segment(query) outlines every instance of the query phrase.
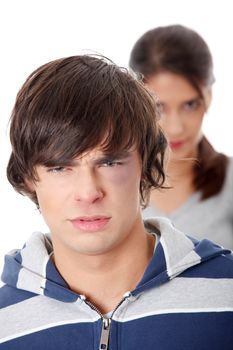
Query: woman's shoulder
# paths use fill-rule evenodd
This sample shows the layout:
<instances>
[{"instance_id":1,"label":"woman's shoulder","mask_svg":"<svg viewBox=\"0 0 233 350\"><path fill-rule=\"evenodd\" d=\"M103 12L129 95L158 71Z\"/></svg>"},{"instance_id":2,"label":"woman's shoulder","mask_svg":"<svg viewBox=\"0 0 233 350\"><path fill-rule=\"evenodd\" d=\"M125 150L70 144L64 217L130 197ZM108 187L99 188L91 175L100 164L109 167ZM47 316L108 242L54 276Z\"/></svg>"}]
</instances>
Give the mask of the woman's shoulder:
<instances>
[{"instance_id":1,"label":"woman's shoulder","mask_svg":"<svg viewBox=\"0 0 233 350\"><path fill-rule=\"evenodd\" d=\"M224 198L228 200L226 201L229 202L229 200L232 204L233 206L233 157L229 157L227 166L225 179L223 187L221 191L220 195L223 195Z\"/></svg>"},{"instance_id":2,"label":"woman's shoulder","mask_svg":"<svg viewBox=\"0 0 233 350\"><path fill-rule=\"evenodd\" d=\"M233 157L229 157L228 172L230 172L232 175L233 171Z\"/></svg>"},{"instance_id":3,"label":"woman's shoulder","mask_svg":"<svg viewBox=\"0 0 233 350\"><path fill-rule=\"evenodd\" d=\"M226 183L229 183L229 185L233 186L233 157L229 157L227 171L226 179Z\"/></svg>"}]
</instances>

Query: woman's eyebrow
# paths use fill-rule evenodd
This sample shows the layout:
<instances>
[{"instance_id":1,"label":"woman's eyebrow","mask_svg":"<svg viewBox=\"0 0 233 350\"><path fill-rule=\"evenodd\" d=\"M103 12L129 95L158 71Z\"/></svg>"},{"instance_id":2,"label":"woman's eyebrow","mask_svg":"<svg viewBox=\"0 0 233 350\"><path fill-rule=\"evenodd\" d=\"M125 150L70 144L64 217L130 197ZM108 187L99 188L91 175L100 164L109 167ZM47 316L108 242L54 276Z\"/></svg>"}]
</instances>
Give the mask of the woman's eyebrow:
<instances>
[{"instance_id":1,"label":"woman's eyebrow","mask_svg":"<svg viewBox=\"0 0 233 350\"><path fill-rule=\"evenodd\" d=\"M198 95L194 95L196 96L193 96L189 98L186 99L186 101L194 101L204 99L200 96Z\"/></svg>"}]
</instances>

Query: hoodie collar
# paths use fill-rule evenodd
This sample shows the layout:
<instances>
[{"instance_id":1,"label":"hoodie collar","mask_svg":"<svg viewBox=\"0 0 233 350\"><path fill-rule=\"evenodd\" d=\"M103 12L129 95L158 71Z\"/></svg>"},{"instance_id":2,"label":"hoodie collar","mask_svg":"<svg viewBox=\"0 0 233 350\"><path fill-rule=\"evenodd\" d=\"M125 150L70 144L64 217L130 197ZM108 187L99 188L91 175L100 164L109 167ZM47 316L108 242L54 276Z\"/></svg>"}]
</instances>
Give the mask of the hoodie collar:
<instances>
[{"instance_id":1,"label":"hoodie collar","mask_svg":"<svg viewBox=\"0 0 233 350\"><path fill-rule=\"evenodd\" d=\"M16 250L12 251L5 256L5 263L3 272L1 277L3 282L18 289L26 290L35 294L46 295L52 298L65 302L71 302L75 301L79 298L78 294L70 290L67 284L57 270L52 260L53 249L51 239L49 234L43 234L39 232L34 232L21 250Z\"/></svg>"},{"instance_id":2,"label":"hoodie collar","mask_svg":"<svg viewBox=\"0 0 233 350\"><path fill-rule=\"evenodd\" d=\"M136 295L146 289L158 286L174 278L193 266L197 265L204 261L206 261L223 254L230 254L232 251L223 248L206 239L199 241L186 235L182 232L175 228L169 219L160 217L155 217L145 221L145 226L148 231L155 232L160 235L160 239L153 256L140 282L132 294Z\"/></svg>"},{"instance_id":3,"label":"hoodie collar","mask_svg":"<svg viewBox=\"0 0 233 350\"><path fill-rule=\"evenodd\" d=\"M154 218L145 221L145 226L148 231L155 232L160 235L160 239L153 256L137 288L131 293L135 295L146 289L157 286L167 282L191 267L222 254L231 252L218 246L207 240L198 241L185 235L174 227L168 219L164 218ZM65 302L74 302L81 296L70 290L67 284L57 270L51 258L53 251L51 239L49 235L45 235L39 232L35 232L26 243L22 249L13 251L6 255L5 260L5 264L2 276L2 281L7 284L13 287L29 291L36 294L43 295Z\"/></svg>"}]
</instances>

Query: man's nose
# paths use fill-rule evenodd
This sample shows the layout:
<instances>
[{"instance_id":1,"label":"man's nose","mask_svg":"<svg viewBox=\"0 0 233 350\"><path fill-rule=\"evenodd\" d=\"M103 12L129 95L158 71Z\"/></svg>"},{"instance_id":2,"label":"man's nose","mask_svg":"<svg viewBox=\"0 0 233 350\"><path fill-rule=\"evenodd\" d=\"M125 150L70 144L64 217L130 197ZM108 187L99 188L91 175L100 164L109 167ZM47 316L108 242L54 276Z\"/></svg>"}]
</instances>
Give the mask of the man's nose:
<instances>
[{"instance_id":1,"label":"man's nose","mask_svg":"<svg viewBox=\"0 0 233 350\"><path fill-rule=\"evenodd\" d=\"M81 202L85 203L90 204L94 203L104 197L104 193L99 180L95 173L91 170L87 170L82 172L82 174L79 174L77 184L77 188L75 192L75 200Z\"/></svg>"}]
</instances>

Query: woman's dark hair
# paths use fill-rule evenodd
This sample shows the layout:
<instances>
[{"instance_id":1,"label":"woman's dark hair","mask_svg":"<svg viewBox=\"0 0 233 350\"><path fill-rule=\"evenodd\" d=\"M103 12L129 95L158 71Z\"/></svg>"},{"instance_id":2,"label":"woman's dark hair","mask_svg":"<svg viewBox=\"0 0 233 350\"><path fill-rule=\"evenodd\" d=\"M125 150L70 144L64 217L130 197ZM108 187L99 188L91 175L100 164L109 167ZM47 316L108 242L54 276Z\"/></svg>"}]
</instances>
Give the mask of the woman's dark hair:
<instances>
[{"instance_id":1,"label":"woman's dark hair","mask_svg":"<svg viewBox=\"0 0 233 350\"><path fill-rule=\"evenodd\" d=\"M103 151L112 155L136 146L142 162L142 178L140 186L141 200L142 206L146 205L151 187L157 188L162 187L165 179L164 168L164 157L166 150L167 142L158 124L159 113L157 109L153 98L141 82L124 68L120 68L112 62L101 56L84 55L64 58L47 63L36 70L30 75L18 93L11 117L10 136L12 151L7 169L8 180L19 193L26 194L38 205L36 194L30 190L27 180L38 181L35 165L43 165L49 167L68 164L72 159L85 153L99 146Z\"/></svg>"},{"instance_id":2,"label":"woman's dark hair","mask_svg":"<svg viewBox=\"0 0 233 350\"><path fill-rule=\"evenodd\" d=\"M136 42L131 52L129 64L132 69L137 73L141 74L145 82L152 76L160 72L167 71L183 76L196 90L204 101L202 87L211 87L215 80L213 72L213 65L212 56L206 43L198 33L186 27L179 25L169 25L171 26L158 27L147 32ZM202 194L202 199L208 198L220 192L224 183L228 162L228 158L224 155L215 151L204 136L199 145L198 163L194 165L194 183L196 190L200 190Z\"/></svg>"}]
</instances>

